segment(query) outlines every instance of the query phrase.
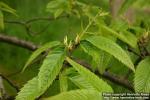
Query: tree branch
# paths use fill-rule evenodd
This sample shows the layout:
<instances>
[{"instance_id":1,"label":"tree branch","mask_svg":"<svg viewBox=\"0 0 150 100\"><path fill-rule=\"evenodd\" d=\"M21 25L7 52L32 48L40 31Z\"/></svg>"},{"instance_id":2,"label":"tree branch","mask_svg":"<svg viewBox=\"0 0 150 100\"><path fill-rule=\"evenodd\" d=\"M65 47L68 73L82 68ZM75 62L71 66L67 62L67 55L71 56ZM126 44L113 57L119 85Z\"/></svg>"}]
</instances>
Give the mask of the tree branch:
<instances>
[{"instance_id":1,"label":"tree branch","mask_svg":"<svg viewBox=\"0 0 150 100\"><path fill-rule=\"evenodd\" d=\"M42 20L40 21L48 21L62 18L69 17L68 15L63 15L65 16L59 16L58 18L50 17L37 17L24 21L19 21L7 20L3 21L6 23L17 24L26 25L24 24L29 24L34 22Z\"/></svg>"},{"instance_id":2,"label":"tree branch","mask_svg":"<svg viewBox=\"0 0 150 100\"><path fill-rule=\"evenodd\" d=\"M19 38L13 37L12 37L4 35L0 35L0 41L8 43L19 46L32 51L36 50L38 47L38 46L33 44L33 43L18 39ZM103 73L105 74L100 74L97 70L96 74L105 78L115 83L128 89L132 91L134 91L133 85L126 79L116 75L117 74L115 74L108 72ZM91 68L90 65L80 60L77 60L75 61L89 69Z\"/></svg>"},{"instance_id":3,"label":"tree branch","mask_svg":"<svg viewBox=\"0 0 150 100\"><path fill-rule=\"evenodd\" d=\"M97 74L99 76L101 76L106 79L121 86L128 89L132 91L134 91L134 89L133 84L126 79L115 74L107 71L102 74L101 74L97 71L94 73ZM78 59L79 60L75 59L76 62L91 70L91 66L87 63L83 61Z\"/></svg>"},{"instance_id":4,"label":"tree branch","mask_svg":"<svg viewBox=\"0 0 150 100\"><path fill-rule=\"evenodd\" d=\"M123 86L123 87L128 89L134 92L133 84L126 79L124 78L122 78L110 72L103 72L105 73L101 76L111 81L112 82L113 82L121 86Z\"/></svg>"},{"instance_id":5,"label":"tree branch","mask_svg":"<svg viewBox=\"0 0 150 100\"><path fill-rule=\"evenodd\" d=\"M12 87L16 89L17 93L19 91L18 87L11 82L8 78L1 74L0 75L1 77L9 83Z\"/></svg>"},{"instance_id":6,"label":"tree branch","mask_svg":"<svg viewBox=\"0 0 150 100\"><path fill-rule=\"evenodd\" d=\"M33 44L33 43L23 40L19 39L15 37L4 35L3 36L0 32L0 42L5 42L11 44L16 45L20 47L26 48L26 49L34 51L35 50L39 47L38 46Z\"/></svg>"}]
</instances>

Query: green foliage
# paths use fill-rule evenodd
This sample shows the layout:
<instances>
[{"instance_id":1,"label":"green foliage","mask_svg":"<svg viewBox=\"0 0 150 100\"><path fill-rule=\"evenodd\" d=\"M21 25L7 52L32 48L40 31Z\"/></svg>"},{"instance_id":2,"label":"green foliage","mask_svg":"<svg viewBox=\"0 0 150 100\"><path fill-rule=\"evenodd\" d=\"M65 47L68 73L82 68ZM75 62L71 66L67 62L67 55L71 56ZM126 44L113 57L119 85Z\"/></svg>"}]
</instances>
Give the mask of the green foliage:
<instances>
[{"instance_id":1,"label":"green foliage","mask_svg":"<svg viewBox=\"0 0 150 100\"><path fill-rule=\"evenodd\" d=\"M97 90L92 86L93 85L89 83L85 78L80 75L75 75L77 76L69 77L69 78L73 83L81 89L94 89Z\"/></svg>"},{"instance_id":2,"label":"green foliage","mask_svg":"<svg viewBox=\"0 0 150 100\"><path fill-rule=\"evenodd\" d=\"M38 97L46 91L47 89L52 83L55 79L57 75L58 75L61 68L63 64L64 58L64 50L63 52L62 48L55 48L57 49L51 52L49 52L49 53L43 62L43 63L38 74L37 78L35 78L30 81L22 88L21 92L19 92L18 97L17 95L16 100L33 100ZM35 87L33 88L30 87ZM29 89L30 88L31 88L31 90Z\"/></svg>"},{"instance_id":3,"label":"green foliage","mask_svg":"<svg viewBox=\"0 0 150 100\"><path fill-rule=\"evenodd\" d=\"M53 0L49 2L47 6L47 9L46 10L54 15L55 19L56 18L62 14L65 13L69 15L75 15L79 18L83 15L84 15L90 18L93 18L95 15L96 14L99 12L99 7L92 5L93 6L89 5L88 5L85 3L81 2L77 0Z\"/></svg>"},{"instance_id":4,"label":"green foliage","mask_svg":"<svg viewBox=\"0 0 150 100\"><path fill-rule=\"evenodd\" d=\"M149 11L150 0L126 0L118 2L118 0L51 0L36 0L36 2L31 0L20 0L22 1L14 0L2 0L0 3L0 27L1 31L0 36L0 42L6 42L7 44L0 43L0 73L9 79L4 80L4 85L7 92L8 96L14 97L16 95L16 100L33 100L37 99L52 100L103 100L101 93L104 92L117 92L115 93L124 92L150 92L149 68L150 64L150 41L149 30L150 28ZM38 47L31 55L23 68L22 67L30 53L30 46ZM22 89L18 94L14 93L9 93L11 92L9 87L13 88L16 92L18 87ZM12 83L8 85L5 85L7 80ZM4 94L0 94L0 98L6 97ZM16 14L20 17L16 17L10 14ZM27 48L18 48L21 45ZM21 68L23 72L24 73L20 73ZM10 44L16 45L12 47ZM134 86L131 85L134 81ZM48 41L54 41L52 42L46 42ZM29 42L29 46L26 46ZM26 69L29 65L30 67Z\"/></svg>"},{"instance_id":5,"label":"green foliage","mask_svg":"<svg viewBox=\"0 0 150 100\"><path fill-rule=\"evenodd\" d=\"M91 83L92 86L100 92L109 92L107 91L112 92L113 92L112 88L105 82L101 79L99 78L93 73L79 64L67 57L67 61L78 71L80 75L84 77L89 83Z\"/></svg>"},{"instance_id":6,"label":"green foliage","mask_svg":"<svg viewBox=\"0 0 150 100\"><path fill-rule=\"evenodd\" d=\"M93 71L95 71L97 69L101 72L99 73L103 73L105 70L106 69L111 57L112 56L107 53L101 50L100 50L87 41L81 41L81 44L80 44L84 51L91 56L92 56L92 65L91 63Z\"/></svg>"},{"instance_id":7,"label":"green foliage","mask_svg":"<svg viewBox=\"0 0 150 100\"><path fill-rule=\"evenodd\" d=\"M146 58L139 63L136 70L135 74L134 83L135 91L138 92L146 92L150 93L150 57L148 57Z\"/></svg>"},{"instance_id":8,"label":"green foliage","mask_svg":"<svg viewBox=\"0 0 150 100\"><path fill-rule=\"evenodd\" d=\"M98 92L94 90L86 89L82 89L80 90L74 90L66 92L64 92L55 96L43 99L44 100L102 100L102 98L101 93Z\"/></svg>"},{"instance_id":9,"label":"green foliage","mask_svg":"<svg viewBox=\"0 0 150 100\"><path fill-rule=\"evenodd\" d=\"M31 62L43 52L44 52L48 49L59 45L61 43L58 41L55 41L47 43L40 47L35 51L34 51L26 63L22 71L24 71Z\"/></svg>"},{"instance_id":10,"label":"green foliage","mask_svg":"<svg viewBox=\"0 0 150 100\"><path fill-rule=\"evenodd\" d=\"M60 89L61 92L66 92L68 89L68 77L62 73L60 73L59 76Z\"/></svg>"},{"instance_id":11,"label":"green foliage","mask_svg":"<svg viewBox=\"0 0 150 100\"><path fill-rule=\"evenodd\" d=\"M3 11L16 15L16 10L13 9L6 4L0 1L0 30L3 30L4 28L4 16Z\"/></svg>"},{"instance_id":12,"label":"green foliage","mask_svg":"<svg viewBox=\"0 0 150 100\"><path fill-rule=\"evenodd\" d=\"M135 48L137 47L137 39L132 33L125 31L123 31L119 33L116 32L110 28L104 25L101 25L99 26L102 32L106 33L111 34L118 38L132 47Z\"/></svg>"},{"instance_id":13,"label":"green foliage","mask_svg":"<svg viewBox=\"0 0 150 100\"><path fill-rule=\"evenodd\" d=\"M18 94L18 97L17 95L16 100L33 100L37 97L39 93L38 84L38 78L36 77L32 79L33 80L28 81L28 83L24 85L24 86Z\"/></svg>"},{"instance_id":14,"label":"green foliage","mask_svg":"<svg viewBox=\"0 0 150 100\"><path fill-rule=\"evenodd\" d=\"M16 12L16 10L12 8L3 2L0 2L0 10L7 12L12 14L17 15Z\"/></svg>"},{"instance_id":15,"label":"green foliage","mask_svg":"<svg viewBox=\"0 0 150 100\"><path fill-rule=\"evenodd\" d=\"M63 50L59 50L60 48L57 50L55 50L49 53L47 57L45 59L42 65L38 74L39 84L39 86L38 86L41 91L41 94L43 94L47 88L51 85L53 81L59 73L61 68L63 64L64 58L65 54L64 56L64 52Z\"/></svg>"},{"instance_id":16,"label":"green foliage","mask_svg":"<svg viewBox=\"0 0 150 100\"><path fill-rule=\"evenodd\" d=\"M52 12L50 13L54 13L54 17L56 18L60 15L65 11L68 11L69 9L69 3L68 5L69 2L65 0L52 0L54 1L50 1L47 6L47 11ZM59 8L59 9L58 10L58 8Z\"/></svg>"},{"instance_id":17,"label":"green foliage","mask_svg":"<svg viewBox=\"0 0 150 100\"><path fill-rule=\"evenodd\" d=\"M86 53L92 57L92 65L91 63L93 71L95 71L97 68L99 64L100 66L100 62L99 59L100 61L100 57L99 53L100 53L98 49L95 47L91 45L90 44L90 43L85 42L87 41L82 41L81 44L80 44L83 49Z\"/></svg>"},{"instance_id":18,"label":"green foliage","mask_svg":"<svg viewBox=\"0 0 150 100\"><path fill-rule=\"evenodd\" d=\"M100 49L112 55L117 59L127 66L129 68L134 71L135 71L134 66L130 58L126 52L119 46L114 42L109 39L105 38L101 36L95 36L85 39L95 46Z\"/></svg>"}]
</instances>

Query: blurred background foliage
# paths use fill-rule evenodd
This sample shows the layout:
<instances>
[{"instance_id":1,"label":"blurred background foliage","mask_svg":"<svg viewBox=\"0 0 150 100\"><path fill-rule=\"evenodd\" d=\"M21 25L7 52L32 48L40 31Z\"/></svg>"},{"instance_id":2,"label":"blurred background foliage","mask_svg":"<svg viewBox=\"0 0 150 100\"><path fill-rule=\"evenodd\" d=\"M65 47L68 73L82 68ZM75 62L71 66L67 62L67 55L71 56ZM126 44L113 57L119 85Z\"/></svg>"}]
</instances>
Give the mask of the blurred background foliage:
<instances>
[{"instance_id":1,"label":"blurred background foliage","mask_svg":"<svg viewBox=\"0 0 150 100\"><path fill-rule=\"evenodd\" d=\"M8 35L10 36L14 36L27 41L32 41L34 44L41 45L49 41L59 40L62 41L66 35L72 40L80 31L81 33L82 27L86 26L88 22L88 17L93 15L88 15L89 13L86 15L83 15L83 12L77 12L82 10L77 6L78 11L74 10L72 15L66 7L64 10L64 12L60 9L57 11L56 10L52 11L52 6L48 7L47 5L53 5L57 3L49 4L50 0L0 0L16 10L16 15L11 14L7 12L3 12L4 20L4 30L1 30L0 34ZM77 0L81 3L89 5L81 9L84 11L88 10L88 7L96 7L101 9L110 14L104 18L105 23L110 27L116 31L119 32L119 31L128 30L139 38L144 32L149 30L150 22L150 0L126 0L131 2L123 2L124 0ZM27 69L24 73L20 73L20 72L28 58L32 52L26 49L17 46L4 43L0 42L0 73L7 77L10 81L18 87L22 87L27 81L37 74L39 65L41 64L41 62L37 62L33 64L29 67ZM107 66L111 69L112 72L124 76L127 72L127 68L114 58L110 58L114 60ZM74 53L75 58L76 57L90 62L91 57L87 57L79 47ZM33 22L27 24L27 26L21 24L15 23L11 23L11 21L24 22L35 18L50 18L46 20L37 20ZM55 81L48 91L54 90L52 94L45 94L46 96L56 94L59 90L58 81ZM12 87L11 87L9 83L5 82L5 86L7 91L11 96L16 95L16 90ZM125 91L125 89L112 83L111 83L114 87L114 91L118 92ZM94 32L96 32L99 30L94 26L89 29ZM117 42L124 48L126 48L126 45L120 41ZM130 54L133 61L138 57L132 54ZM150 51L150 46L147 46L148 50ZM57 4L59 7L62 3ZM67 1L63 0L61 1L66 2ZM90 9L93 14L94 12ZM26 28L30 27L29 30ZM56 14L52 13L57 12ZM59 1L61 0L57 0L55 1ZM133 77L132 75L129 77Z\"/></svg>"}]
</instances>

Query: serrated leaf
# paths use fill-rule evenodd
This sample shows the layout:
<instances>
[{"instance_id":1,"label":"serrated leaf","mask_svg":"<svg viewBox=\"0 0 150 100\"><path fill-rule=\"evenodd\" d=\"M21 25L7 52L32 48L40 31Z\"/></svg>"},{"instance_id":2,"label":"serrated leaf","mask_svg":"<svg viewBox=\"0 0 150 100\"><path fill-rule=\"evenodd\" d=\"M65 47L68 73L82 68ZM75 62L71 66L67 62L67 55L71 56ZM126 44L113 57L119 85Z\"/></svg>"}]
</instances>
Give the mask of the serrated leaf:
<instances>
[{"instance_id":1,"label":"serrated leaf","mask_svg":"<svg viewBox=\"0 0 150 100\"><path fill-rule=\"evenodd\" d=\"M145 92L150 93L150 57L148 57L146 58L139 63L135 72L134 85L136 93L137 92Z\"/></svg>"},{"instance_id":2,"label":"serrated leaf","mask_svg":"<svg viewBox=\"0 0 150 100\"><path fill-rule=\"evenodd\" d=\"M100 50L89 42L87 41L81 41L81 43L80 44L83 49L88 55L92 56L92 67L93 71L97 70L95 69L98 68L99 72L102 74L105 70L106 69L111 57L112 56L107 53L101 50Z\"/></svg>"},{"instance_id":3,"label":"serrated leaf","mask_svg":"<svg viewBox=\"0 0 150 100\"><path fill-rule=\"evenodd\" d=\"M49 48L51 48L55 46L60 45L60 42L58 41L52 41L54 42L49 42L45 44L32 53L32 55L31 55L23 68L22 73L24 71L31 62L43 52L47 50Z\"/></svg>"},{"instance_id":4,"label":"serrated leaf","mask_svg":"<svg viewBox=\"0 0 150 100\"><path fill-rule=\"evenodd\" d=\"M100 92L113 92L112 88L105 82L93 73L81 65L72 60L68 57L66 58L69 63L78 71L80 75L86 79L90 84L91 82L91 84L94 88Z\"/></svg>"},{"instance_id":5,"label":"serrated leaf","mask_svg":"<svg viewBox=\"0 0 150 100\"><path fill-rule=\"evenodd\" d=\"M39 92L38 87L38 78L36 77L32 79L33 80L27 81L29 82L25 84L23 88L21 88L21 90L16 97L16 99L14 100L33 100L38 97Z\"/></svg>"},{"instance_id":6,"label":"serrated leaf","mask_svg":"<svg viewBox=\"0 0 150 100\"><path fill-rule=\"evenodd\" d=\"M120 37L121 35L123 39L123 37L127 39L125 40L129 42L128 43L131 47L135 48L138 47L137 44L138 39L137 39L135 35L128 31L123 31L119 33L121 34Z\"/></svg>"},{"instance_id":7,"label":"serrated leaf","mask_svg":"<svg viewBox=\"0 0 150 100\"><path fill-rule=\"evenodd\" d=\"M87 41L81 41L80 45L83 50L89 55L92 57L92 69L94 72L97 68L100 62L99 63L100 56L99 52L100 54L99 50Z\"/></svg>"},{"instance_id":8,"label":"serrated leaf","mask_svg":"<svg viewBox=\"0 0 150 100\"><path fill-rule=\"evenodd\" d=\"M73 83L81 89L95 89L85 78L80 75L75 75L77 76L69 77L69 78Z\"/></svg>"},{"instance_id":9,"label":"serrated leaf","mask_svg":"<svg viewBox=\"0 0 150 100\"><path fill-rule=\"evenodd\" d=\"M99 26L102 32L105 33L111 34L117 37L118 38L122 41L126 43L130 46L134 48L138 47L137 46L137 38L135 37L136 36L131 33L126 31L125 31L121 33L118 33L110 28L104 25L100 24L99 25ZM128 35L129 35L129 36L128 37ZM130 38L129 39L129 37L130 37Z\"/></svg>"},{"instance_id":10,"label":"serrated leaf","mask_svg":"<svg viewBox=\"0 0 150 100\"><path fill-rule=\"evenodd\" d=\"M134 71L135 71L134 66L129 56L128 55L121 47L111 40L101 36L95 36L85 39L95 46L100 49L110 54L120 61L124 64L129 68Z\"/></svg>"},{"instance_id":11,"label":"serrated leaf","mask_svg":"<svg viewBox=\"0 0 150 100\"><path fill-rule=\"evenodd\" d=\"M26 84L25 85L21 90L16 98L16 100L33 100L35 99L45 92L47 89L52 83L56 77L58 75L61 68L63 64L65 54L64 49L65 48L58 48L54 49L51 53L50 51L49 53L43 62L42 66L41 67L37 77L35 78L34 78Z\"/></svg>"},{"instance_id":12,"label":"serrated leaf","mask_svg":"<svg viewBox=\"0 0 150 100\"><path fill-rule=\"evenodd\" d=\"M112 27L110 28L118 32L126 30L129 28L129 23L123 20L119 19L114 19L116 20L112 20L110 27Z\"/></svg>"},{"instance_id":13,"label":"serrated leaf","mask_svg":"<svg viewBox=\"0 0 150 100\"><path fill-rule=\"evenodd\" d=\"M43 63L38 74L39 89L41 93L39 94L43 94L46 90L52 83L58 74L59 74L60 70L62 67L64 60L65 55L64 50L64 48L56 48L56 50L54 50L48 54L48 55L43 62Z\"/></svg>"},{"instance_id":14,"label":"serrated leaf","mask_svg":"<svg viewBox=\"0 0 150 100\"><path fill-rule=\"evenodd\" d=\"M2 11L0 9L0 30L3 30L4 28L4 17Z\"/></svg>"},{"instance_id":15,"label":"serrated leaf","mask_svg":"<svg viewBox=\"0 0 150 100\"><path fill-rule=\"evenodd\" d=\"M60 92L66 92L68 89L68 77L67 76L63 74L63 72L59 74L59 78L60 88Z\"/></svg>"},{"instance_id":16,"label":"serrated leaf","mask_svg":"<svg viewBox=\"0 0 150 100\"><path fill-rule=\"evenodd\" d=\"M97 92L99 91L84 89L80 89L82 90L74 90L66 92L61 93L55 96L53 96L48 98L42 99L45 100L103 100L102 97L101 93Z\"/></svg>"}]
</instances>

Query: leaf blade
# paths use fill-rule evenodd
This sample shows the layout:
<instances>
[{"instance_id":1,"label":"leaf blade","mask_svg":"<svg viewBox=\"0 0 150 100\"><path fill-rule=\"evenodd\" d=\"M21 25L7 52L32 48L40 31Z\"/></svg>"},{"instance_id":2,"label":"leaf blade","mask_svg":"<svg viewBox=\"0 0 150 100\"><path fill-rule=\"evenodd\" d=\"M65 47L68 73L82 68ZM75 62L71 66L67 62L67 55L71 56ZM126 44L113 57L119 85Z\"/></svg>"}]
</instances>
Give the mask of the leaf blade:
<instances>
[{"instance_id":1,"label":"leaf blade","mask_svg":"<svg viewBox=\"0 0 150 100\"><path fill-rule=\"evenodd\" d=\"M98 48L112 55L117 59L120 61L133 71L135 71L134 66L130 58L122 48L114 42L109 39L105 38L101 36L95 36L85 39L88 41Z\"/></svg>"},{"instance_id":2,"label":"leaf blade","mask_svg":"<svg viewBox=\"0 0 150 100\"><path fill-rule=\"evenodd\" d=\"M49 53L43 62L42 66L41 67L37 77L32 79L33 80L31 80L26 84L24 86L21 90L16 98L16 100L33 100L35 99L45 92L47 89L52 83L56 77L58 75L63 63L65 54L64 52L64 48L58 48L54 49L51 53L50 51Z\"/></svg>"},{"instance_id":3,"label":"leaf blade","mask_svg":"<svg viewBox=\"0 0 150 100\"><path fill-rule=\"evenodd\" d=\"M79 73L81 75L89 82L90 82L92 86L96 89L101 92L113 92L112 88L105 82L93 73L79 64L74 61L68 57L66 59Z\"/></svg>"},{"instance_id":4,"label":"leaf blade","mask_svg":"<svg viewBox=\"0 0 150 100\"><path fill-rule=\"evenodd\" d=\"M107 67L108 64L111 58L111 57L112 56L107 53L101 50L100 50L96 47L87 41L81 41L80 46L81 44L81 48L83 48L83 49L86 53L92 57L92 65L91 63L93 71L97 70L95 69L97 68L100 73L103 74L103 73Z\"/></svg>"},{"instance_id":5,"label":"leaf blade","mask_svg":"<svg viewBox=\"0 0 150 100\"><path fill-rule=\"evenodd\" d=\"M81 89L95 89L85 78L80 75L75 75L77 76L69 77L69 78L73 83Z\"/></svg>"},{"instance_id":6,"label":"leaf blade","mask_svg":"<svg viewBox=\"0 0 150 100\"><path fill-rule=\"evenodd\" d=\"M64 48L56 48L56 50L53 50L55 51L49 53L47 57L45 59L42 65L38 74L39 89L41 93L39 94L43 94L46 90L52 83L53 81L59 73L62 67L64 61L65 55Z\"/></svg>"},{"instance_id":7,"label":"leaf blade","mask_svg":"<svg viewBox=\"0 0 150 100\"><path fill-rule=\"evenodd\" d=\"M138 92L146 92L150 93L150 57L148 57L146 58L139 63L136 70L135 74L134 83L135 91Z\"/></svg>"},{"instance_id":8,"label":"leaf blade","mask_svg":"<svg viewBox=\"0 0 150 100\"><path fill-rule=\"evenodd\" d=\"M2 2L0 2L0 10L5 11L17 16L16 12L17 11L6 4Z\"/></svg>"},{"instance_id":9,"label":"leaf blade","mask_svg":"<svg viewBox=\"0 0 150 100\"><path fill-rule=\"evenodd\" d=\"M25 70L27 67L36 57L49 48L51 48L55 46L60 45L60 42L56 41L52 41L54 42L49 42L45 44L41 47L39 48L35 51L34 51L27 61L25 65L22 70L22 72L25 71Z\"/></svg>"},{"instance_id":10,"label":"leaf blade","mask_svg":"<svg viewBox=\"0 0 150 100\"><path fill-rule=\"evenodd\" d=\"M105 25L99 24L100 29L101 27L102 32L114 35L115 36L121 40L122 41L126 43L130 46L134 48L138 47L137 46L137 38L132 34L130 32L124 31L124 33L118 33ZM129 36L128 37L128 35L129 35Z\"/></svg>"},{"instance_id":11,"label":"leaf blade","mask_svg":"<svg viewBox=\"0 0 150 100\"><path fill-rule=\"evenodd\" d=\"M60 88L60 92L66 92L68 89L68 77L67 76L63 74L63 72L59 74L59 78Z\"/></svg>"},{"instance_id":12,"label":"leaf blade","mask_svg":"<svg viewBox=\"0 0 150 100\"><path fill-rule=\"evenodd\" d=\"M38 95L39 91L37 87L38 87L38 86L37 82L38 84L38 78L36 77L32 79L33 80L28 81L28 84L27 82L21 90L16 97L16 99L14 100L34 100Z\"/></svg>"},{"instance_id":13,"label":"leaf blade","mask_svg":"<svg viewBox=\"0 0 150 100\"><path fill-rule=\"evenodd\" d=\"M80 90L73 90L68 92L64 92L55 96L50 97L48 98L43 99L45 100L102 100L102 98L101 93L98 92L94 90L82 89Z\"/></svg>"}]
</instances>

